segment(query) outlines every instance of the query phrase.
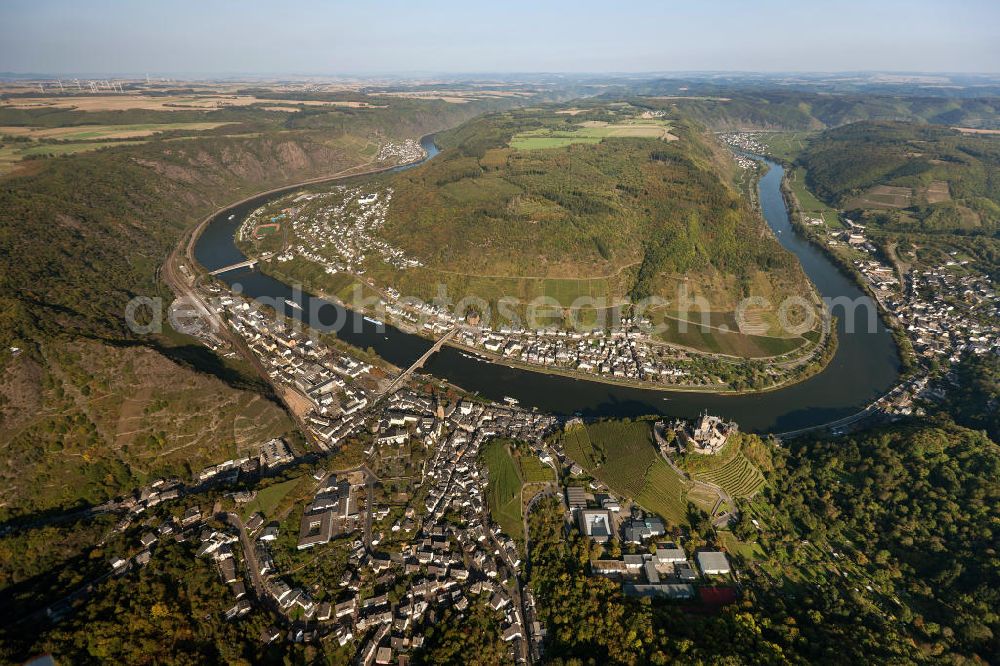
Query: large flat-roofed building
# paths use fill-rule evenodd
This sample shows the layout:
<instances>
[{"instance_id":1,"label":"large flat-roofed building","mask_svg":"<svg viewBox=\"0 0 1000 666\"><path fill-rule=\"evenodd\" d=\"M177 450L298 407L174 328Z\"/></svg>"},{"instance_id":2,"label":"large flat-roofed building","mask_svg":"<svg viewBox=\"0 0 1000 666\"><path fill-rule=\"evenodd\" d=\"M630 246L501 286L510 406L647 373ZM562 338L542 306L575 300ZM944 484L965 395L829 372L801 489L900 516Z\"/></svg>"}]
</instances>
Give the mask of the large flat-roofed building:
<instances>
[{"instance_id":1,"label":"large flat-roofed building","mask_svg":"<svg viewBox=\"0 0 1000 666\"><path fill-rule=\"evenodd\" d=\"M696 556L699 568L703 575L720 575L729 574L731 570L728 559L724 553L717 551L699 551Z\"/></svg>"},{"instance_id":2,"label":"large flat-roofed building","mask_svg":"<svg viewBox=\"0 0 1000 666\"><path fill-rule=\"evenodd\" d=\"M567 486L566 493L567 504L570 510L574 511L582 508L586 508L588 503L586 490L582 487L578 486Z\"/></svg>"},{"instance_id":3,"label":"large flat-roofed building","mask_svg":"<svg viewBox=\"0 0 1000 666\"><path fill-rule=\"evenodd\" d=\"M669 564L686 561L687 557L685 551L681 548L677 547L675 543L668 543L657 546L655 556L657 561L662 564Z\"/></svg>"},{"instance_id":4,"label":"large flat-roofed building","mask_svg":"<svg viewBox=\"0 0 1000 666\"><path fill-rule=\"evenodd\" d=\"M328 543L334 535L335 527L335 514L333 508L315 513L308 513L302 516L297 549L302 550L315 546Z\"/></svg>"},{"instance_id":5,"label":"large flat-roofed building","mask_svg":"<svg viewBox=\"0 0 1000 666\"><path fill-rule=\"evenodd\" d=\"M579 512L579 520L581 531L587 536L594 540L602 543L609 541L613 532L611 515L609 511L605 510L591 509L581 509Z\"/></svg>"}]
</instances>

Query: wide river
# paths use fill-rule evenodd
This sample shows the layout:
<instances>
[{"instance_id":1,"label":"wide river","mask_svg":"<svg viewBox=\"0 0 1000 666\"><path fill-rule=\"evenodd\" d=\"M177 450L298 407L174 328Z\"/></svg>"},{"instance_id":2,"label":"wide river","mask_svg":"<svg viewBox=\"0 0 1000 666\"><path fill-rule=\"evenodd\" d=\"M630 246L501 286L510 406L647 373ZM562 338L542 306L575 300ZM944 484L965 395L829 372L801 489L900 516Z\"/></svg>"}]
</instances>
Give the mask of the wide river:
<instances>
[{"instance_id":1,"label":"wide river","mask_svg":"<svg viewBox=\"0 0 1000 666\"><path fill-rule=\"evenodd\" d=\"M426 363L423 371L496 401L508 396L518 399L522 405L562 415L578 413L588 416L627 416L658 414L690 418L703 410L736 420L745 430L783 432L826 423L852 414L889 389L899 376L899 355L891 335L879 320L877 331L844 332L845 316L837 321L839 344L835 356L823 371L793 386L758 394L730 395L638 389L515 369L470 357L446 346ZM795 254L823 297L856 299L865 295L823 252L794 231L779 187L784 173L782 166L767 160L768 171L759 182L759 198L764 217L782 245ZM337 336L357 347L370 348L392 364L406 368L432 346L430 341L387 325L382 333L355 313L305 293L302 310L286 308L288 315L309 319L309 312L316 311L321 322L348 321ZM299 188L293 187L252 200L221 212L206 227L195 245L195 259L210 271L246 259L234 244L234 235L245 215L270 200ZM292 298L292 287L255 270L241 269L220 275L228 284L239 284L244 294L256 298ZM420 142L431 157L438 152L430 136Z\"/></svg>"}]
</instances>

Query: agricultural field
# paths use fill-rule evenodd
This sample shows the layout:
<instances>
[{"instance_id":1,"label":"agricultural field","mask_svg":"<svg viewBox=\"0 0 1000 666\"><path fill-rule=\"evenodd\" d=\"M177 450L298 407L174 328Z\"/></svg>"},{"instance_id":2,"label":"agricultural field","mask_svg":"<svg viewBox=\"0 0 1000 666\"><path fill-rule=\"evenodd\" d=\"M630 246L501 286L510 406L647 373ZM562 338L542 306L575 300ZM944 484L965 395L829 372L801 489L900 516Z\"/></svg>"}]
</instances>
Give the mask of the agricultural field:
<instances>
[{"instance_id":1,"label":"agricultural field","mask_svg":"<svg viewBox=\"0 0 1000 666\"><path fill-rule=\"evenodd\" d=\"M763 487L765 481L760 471L745 458L738 455L716 469L709 470L698 474L696 477L719 486L735 498L751 497Z\"/></svg>"},{"instance_id":2,"label":"agricultural field","mask_svg":"<svg viewBox=\"0 0 1000 666\"><path fill-rule=\"evenodd\" d=\"M502 440L492 440L482 451L480 455L488 471L487 499L491 516L507 535L515 539L523 539L522 511L520 493L523 482L517 464L511 454L508 441Z\"/></svg>"},{"instance_id":3,"label":"agricultural field","mask_svg":"<svg viewBox=\"0 0 1000 666\"><path fill-rule=\"evenodd\" d=\"M127 95L70 95L47 97L21 97L0 101L0 108L25 109L67 109L91 112L141 110L168 111L209 111L233 107L242 107L258 104L264 104L294 112L296 105L363 108L375 106L362 101L277 99L247 95L163 95L151 96L135 94Z\"/></svg>"},{"instance_id":4,"label":"agricultural field","mask_svg":"<svg viewBox=\"0 0 1000 666\"><path fill-rule=\"evenodd\" d=\"M805 149L808 140L815 132L780 132L761 132L755 134L755 138L768 149L769 154L787 162L793 162L800 152Z\"/></svg>"},{"instance_id":5,"label":"agricultural field","mask_svg":"<svg viewBox=\"0 0 1000 666\"><path fill-rule=\"evenodd\" d=\"M837 230L843 227L838 210L826 204L817 198L806 186L806 171L801 167L795 167L787 173L788 183L794 195L805 218L822 219L827 228Z\"/></svg>"},{"instance_id":6,"label":"agricultural field","mask_svg":"<svg viewBox=\"0 0 1000 666\"><path fill-rule=\"evenodd\" d=\"M603 421L573 428L562 435L565 454L577 462L596 478L607 484L615 493L634 500L647 509L676 524L682 522L685 516L687 484L660 456L653 443L650 421Z\"/></svg>"},{"instance_id":7,"label":"agricultural field","mask_svg":"<svg viewBox=\"0 0 1000 666\"><path fill-rule=\"evenodd\" d=\"M169 131L203 131L234 123L226 122L182 122L180 123L146 123L111 125L78 125L63 127L0 126L0 136L5 135L43 140L82 141L89 141L138 138Z\"/></svg>"},{"instance_id":8,"label":"agricultural field","mask_svg":"<svg viewBox=\"0 0 1000 666\"><path fill-rule=\"evenodd\" d=\"M687 483L665 462L658 457L647 470L642 490L635 499L643 508L656 513L671 523L680 525L684 522L687 511Z\"/></svg>"},{"instance_id":9,"label":"agricultural field","mask_svg":"<svg viewBox=\"0 0 1000 666\"><path fill-rule=\"evenodd\" d=\"M933 204L946 202L951 200L949 185L947 181L933 181L925 188L923 188L922 193L928 204Z\"/></svg>"},{"instance_id":10,"label":"agricultural field","mask_svg":"<svg viewBox=\"0 0 1000 666\"><path fill-rule=\"evenodd\" d=\"M555 481L555 474L553 469L533 455L521 454L518 459L521 477L525 484L532 483L542 483Z\"/></svg>"},{"instance_id":11,"label":"agricultural field","mask_svg":"<svg viewBox=\"0 0 1000 666\"><path fill-rule=\"evenodd\" d=\"M644 120L637 120L628 122L610 123L603 121L587 121L568 129L543 128L517 133L511 138L510 147L519 150L533 150L559 148L578 143L597 143L606 138L613 137L655 138L671 141L678 138L670 133L670 124L662 121Z\"/></svg>"},{"instance_id":12,"label":"agricultural field","mask_svg":"<svg viewBox=\"0 0 1000 666\"><path fill-rule=\"evenodd\" d=\"M808 170L810 188L824 201L847 210L861 210L862 220L890 229L901 230L955 231L980 227L995 229L1000 223L1000 200L992 177L1000 164L1000 153L994 136L978 133L963 133L939 126L904 122L859 122L828 130L816 136L799 157L799 164Z\"/></svg>"},{"instance_id":13,"label":"agricultural field","mask_svg":"<svg viewBox=\"0 0 1000 666\"><path fill-rule=\"evenodd\" d=\"M688 323L685 331L681 332L680 321L666 320L668 325L660 337L668 343L703 351L744 358L764 358L778 356L794 351L808 342L804 337L777 337L758 335L747 335L734 330L725 330L703 326L698 323Z\"/></svg>"},{"instance_id":14,"label":"agricultural field","mask_svg":"<svg viewBox=\"0 0 1000 666\"><path fill-rule=\"evenodd\" d=\"M0 175L11 172L25 164L25 159L54 156L60 156L93 151L123 145L119 142L92 142L70 143L18 143L4 144L0 139ZM127 145L135 145L141 141L132 141Z\"/></svg>"},{"instance_id":15,"label":"agricultural field","mask_svg":"<svg viewBox=\"0 0 1000 666\"><path fill-rule=\"evenodd\" d=\"M907 208L913 204L913 189L908 187L902 187L883 185L877 185L870 188L858 196L847 200L844 205L848 209L882 208L897 209Z\"/></svg>"}]
</instances>

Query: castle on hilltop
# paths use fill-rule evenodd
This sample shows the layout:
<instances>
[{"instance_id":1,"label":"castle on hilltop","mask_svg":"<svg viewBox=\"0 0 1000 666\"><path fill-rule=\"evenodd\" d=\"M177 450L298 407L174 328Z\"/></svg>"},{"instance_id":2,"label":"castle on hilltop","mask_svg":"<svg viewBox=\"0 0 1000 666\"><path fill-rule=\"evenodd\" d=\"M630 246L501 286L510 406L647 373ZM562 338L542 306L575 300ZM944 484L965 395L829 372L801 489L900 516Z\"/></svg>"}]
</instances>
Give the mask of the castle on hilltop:
<instances>
[{"instance_id":1,"label":"castle on hilltop","mask_svg":"<svg viewBox=\"0 0 1000 666\"><path fill-rule=\"evenodd\" d=\"M695 453L707 455L718 453L738 429L736 422L726 422L721 417L709 415L706 410L698 419L690 423L679 419L673 423L671 428L674 432L682 453L685 450Z\"/></svg>"}]
</instances>

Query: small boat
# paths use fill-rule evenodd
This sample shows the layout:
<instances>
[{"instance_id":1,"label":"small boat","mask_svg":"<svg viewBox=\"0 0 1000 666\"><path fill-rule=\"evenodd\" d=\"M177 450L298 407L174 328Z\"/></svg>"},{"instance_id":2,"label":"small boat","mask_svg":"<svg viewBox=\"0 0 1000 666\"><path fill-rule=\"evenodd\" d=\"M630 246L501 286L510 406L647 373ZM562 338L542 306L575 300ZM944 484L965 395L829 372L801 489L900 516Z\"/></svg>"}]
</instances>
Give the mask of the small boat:
<instances>
[{"instance_id":1,"label":"small boat","mask_svg":"<svg viewBox=\"0 0 1000 666\"><path fill-rule=\"evenodd\" d=\"M514 405L518 405L519 401L517 399L507 396L503 396L503 400L509 404Z\"/></svg>"},{"instance_id":2,"label":"small boat","mask_svg":"<svg viewBox=\"0 0 1000 666\"><path fill-rule=\"evenodd\" d=\"M285 303L291 307L300 310L302 310L302 306L296 302L290 299L285 298L287 299L284 299Z\"/></svg>"},{"instance_id":3,"label":"small boat","mask_svg":"<svg viewBox=\"0 0 1000 666\"><path fill-rule=\"evenodd\" d=\"M231 221L232 220L235 218L235 214L231 214L227 219Z\"/></svg>"}]
</instances>

